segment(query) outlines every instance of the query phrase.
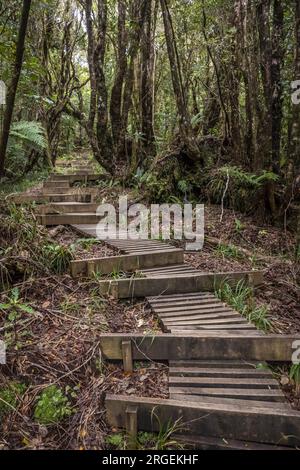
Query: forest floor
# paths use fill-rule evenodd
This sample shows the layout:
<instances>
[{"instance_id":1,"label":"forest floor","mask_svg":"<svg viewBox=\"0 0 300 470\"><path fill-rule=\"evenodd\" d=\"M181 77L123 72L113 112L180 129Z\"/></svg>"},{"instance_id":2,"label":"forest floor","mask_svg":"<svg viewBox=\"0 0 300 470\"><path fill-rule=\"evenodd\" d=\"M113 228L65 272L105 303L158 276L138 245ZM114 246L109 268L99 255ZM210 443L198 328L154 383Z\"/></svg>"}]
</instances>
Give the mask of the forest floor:
<instances>
[{"instance_id":1,"label":"forest floor","mask_svg":"<svg viewBox=\"0 0 300 470\"><path fill-rule=\"evenodd\" d=\"M59 246L62 260L69 255L75 258L109 256L116 253L101 242L89 242L73 230L63 227L48 230L37 225L31 209L11 208L4 202L0 208L0 271L3 287L0 297L0 332L8 344L7 365L2 367L0 374L0 449L102 449L123 446L106 424L103 403L104 392L110 393L168 398L167 364L137 363L133 374L125 374L119 364L107 364L102 360L98 335L105 332L134 332L147 333L160 330L159 321L144 301L118 301L100 296L97 279L72 279L67 271L57 272L57 263L53 264L53 247ZM300 267L294 260L295 240L293 234L270 226L258 226L255 219L225 209L221 222L221 207L208 205L205 212L206 238L204 249L199 252L186 252L185 261L204 271L236 271L261 268L265 273L265 284L254 293L257 306L266 306L271 331L278 333L300 333L299 288ZM293 407L300 409L300 397L288 375L288 366L273 369ZM123 189L117 188L99 188L99 200L115 200ZM143 435L143 445L147 447L154 445L152 436ZM59 424L49 425L58 411L60 416ZM4 278L9 270L10 287ZM131 192L128 199L134 200L137 195ZM52 404L60 402L59 411Z\"/></svg>"}]
</instances>

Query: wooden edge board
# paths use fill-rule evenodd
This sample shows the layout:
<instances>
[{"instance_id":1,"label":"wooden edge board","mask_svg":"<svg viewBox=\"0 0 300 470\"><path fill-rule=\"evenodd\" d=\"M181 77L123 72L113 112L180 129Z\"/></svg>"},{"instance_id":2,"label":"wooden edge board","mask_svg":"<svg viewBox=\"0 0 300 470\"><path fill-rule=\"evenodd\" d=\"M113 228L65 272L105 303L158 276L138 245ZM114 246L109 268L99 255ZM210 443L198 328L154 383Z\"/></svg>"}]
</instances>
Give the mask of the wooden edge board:
<instances>
[{"instance_id":1,"label":"wooden edge board","mask_svg":"<svg viewBox=\"0 0 300 470\"><path fill-rule=\"evenodd\" d=\"M177 262L183 261L184 253L182 249L171 249L163 252L157 252L155 251L142 254L125 255L90 259L71 261L71 272L73 276L75 276L88 273L88 264L94 263L94 271L100 270L102 274L110 274L115 268L123 271L130 272L152 265L169 264L173 264Z\"/></svg>"},{"instance_id":2,"label":"wooden edge board","mask_svg":"<svg viewBox=\"0 0 300 470\"><path fill-rule=\"evenodd\" d=\"M255 286L262 284L263 280L263 272L259 271L248 271L246 272L217 273L170 275L166 275L162 277L153 277L130 279L120 279L112 281L103 281L99 282L100 293L103 295L111 295L116 298L122 299L135 297L142 298L151 296L178 293L188 293L202 291L215 291L223 282L227 282L235 286L239 281L244 280L248 285Z\"/></svg>"},{"instance_id":3,"label":"wooden edge board","mask_svg":"<svg viewBox=\"0 0 300 470\"><path fill-rule=\"evenodd\" d=\"M294 351L295 342L300 341L300 335L264 335L258 334L254 331L233 332L229 331L199 330L186 333L182 331L169 334L148 335L136 334L131 335L124 333L123 334L113 333L104 334L99 337L103 354L107 359L114 360L122 360L122 341L129 340L132 342L132 352L134 360L170 360L174 361L179 360L195 360L204 359L211 360L230 359L266 361L291 362Z\"/></svg>"},{"instance_id":4,"label":"wooden edge board","mask_svg":"<svg viewBox=\"0 0 300 470\"><path fill-rule=\"evenodd\" d=\"M286 451L295 450L288 447L274 445L262 444L254 442L235 440L215 437L215 438L204 436L186 435L174 434L171 439L191 449L198 450L229 450L252 451L279 451L284 450Z\"/></svg>"},{"instance_id":5,"label":"wooden edge board","mask_svg":"<svg viewBox=\"0 0 300 470\"><path fill-rule=\"evenodd\" d=\"M149 432L159 432L161 423L174 422L179 421L182 432L187 431L191 434L199 434L211 437L219 437L227 439L233 439L288 446L300 445L300 413L293 410L270 408L264 409L249 405L245 407L238 404L205 403L205 398L199 403L176 400L155 399L143 397L107 395L105 401L108 421L113 427L124 428L126 424L126 418L125 411L129 404L137 407L138 430Z\"/></svg>"}]
</instances>

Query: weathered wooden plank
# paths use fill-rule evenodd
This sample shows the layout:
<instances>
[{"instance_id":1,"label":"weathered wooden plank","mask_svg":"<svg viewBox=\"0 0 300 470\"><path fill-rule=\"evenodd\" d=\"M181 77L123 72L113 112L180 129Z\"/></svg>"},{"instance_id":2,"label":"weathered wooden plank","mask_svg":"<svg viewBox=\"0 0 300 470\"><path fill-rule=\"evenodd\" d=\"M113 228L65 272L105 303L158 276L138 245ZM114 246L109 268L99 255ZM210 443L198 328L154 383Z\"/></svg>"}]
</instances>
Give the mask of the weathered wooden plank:
<instances>
[{"instance_id":1,"label":"weathered wooden plank","mask_svg":"<svg viewBox=\"0 0 300 470\"><path fill-rule=\"evenodd\" d=\"M53 202L53 203L70 201L87 202L87 203L91 201L91 194L58 194L44 195L20 194L9 197L15 204L25 204L35 202L38 204L45 204L48 202Z\"/></svg>"},{"instance_id":2,"label":"weathered wooden plank","mask_svg":"<svg viewBox=\"0 0 300 470\"><path fill-rule=\"evenodd\" d=\"M219 388L223 388L230 387L228 388L247 389L265 389L267 388L272 389L279 389L279 385L277 381L273 379L268 378L246 377L238 378L240 377L229 378L231 377L190 377L171 376L169 379L169 387L184 387Z\"/></svg>"},{"instance_id":3,"label":"weathered wooden plank","mask_svg":"<svg viewBox=\"0 0 300 470\"><path fill-rule=\"evenodd\" d=\"M170 386L169 391L171 395L198 395L203 397L207 396L211 396L227 398L247 398L247 400L254 400L275 401L285 401L285 397L280 390L272 389L273 390L261 389L255 389L233 388L225 387L227 388L215 387L217 388L209 387L199 387L177 386Z\"/></svg>"},{"instance_id":4,"label":"weathered wooden plank","mask_svg":"<svg viewBox=\"0 0 300 470\"><path fill-rule=\"evenodd\" d=\"M159 315L164 322L168 320L176 320L181 321L197 319L201 320L204 319L212 319L229 318L233 319L238 318L240 318L240 314L236 312L229 310L224 309L219 312L213 313L197 313L189 315L184 315L182 312L181 315L176 315L168 314L167 316L163 315Z\"/></svg>"},{"instance_id":5,"label":"weathered wooden plank","mask_svg":"<svg viewBox=\"0 0 300 470\"><path fill-rule=\"evenodd\" d=\"M184 309L178 312L172 312L162 313L158 310L154 308L154 312L163 319L167 319L171 318L174 319L181 318L186 320L191 319L191 320L195 317L208 315L216 315L219 319L222 314L233 315L241 316L240 314L229 307L222 307L222 306L218 309L212 309L212 310L208 307L204 309L195 309L195 311L189 311L185 314Z\"/></svg>"},{"instance_id":6,"label":"weathered wooden plank","mask_svg":"<svg viewBox=\"0 0 300 470\"><path fill-rule=\"evenodd\" d=\"M118 299L137 297L139 298L158 295L162 293L166 294L170 294L178 292L185 293L203 291L213 291L225 281L235 285L242 280L251 285L259 285L262 281L262 272L251 272L241 273L221 273L178 275L171 275L164 277L155 278L150 277L143 279L121 279L113 282L114 289L112 294L111 287L112 281L102 281L99 283L100 293L103 295L113 295Z\"/></svg>"},{"instance_id":7,"label":"weathered wooden plank","mask_svg":"<svg viewBox=\"0 0 300 470\"><path fill-rule=\"evenodd\" d=\"M292 355L294 351L293 346L295 341L300 340L300 335L261 335L261 333L254 331L238 331L234 332L220 331L201 331L192 332L181 332L169 334L162 334L150 336L146 336L139 334L104 334L100 336L101 345L103 353L108 359L115 360L122 360L121 345L122 341L127 340L132 340L133 344L133 358L139 360L148 357L153 360L169 360L228 359L254 360L261 361L282 361L286 362L291 361Z\"/></svg>"},{"instance_id":8,"label":"weathered wooden plank","mask_svg":"<svg viewBox=\"0 0 300 470\"><path fill-rule=\"evenodd\" d=\"M95 213L99 204L92 203L72 202L67 202L63 203L60 202L56 203L51 203L39 206L38 211L39 214L54 214L75 213Z\"/></svg>"},{"instance_id":9,"label":"weathered wooden plank","mask_svg":"<svg viewBox=\"0 0 300 470\"><path fill-rule=\"evenodd\" d=\"M292 448L283 446L262 444L253 442L243 441L234 440L225 438L211 438L211 437L184 435L174 434L172 437L176 443L177 442L189 448L197 450L228 450L251 451L283 451L281 450L290 451Z\"/></svg>"},{"instance_id":10,"label":"weathered wooden plank","mask_svg":"<svg viewBox=\"0 0 300 470\"><path fill-rule=\"evenodd\" d=\"M247 440L269 444L300 445L300 413L292 410L259 408L249 405L246 410L244 406L225 404L200 403L169 400L164 400L134 397L107 395L106 400L107 417L110 425L120 428L125 428L125 411L129 403L138 407L138 426L139 430L150 432L159 431L160 423L174 422L180 418L181 425L187 427L190 434L203 435L213 437L223 437L229 439ZM159 419L153 419L152 410Z\"/></svg>"},{"instance_id":11,"label":"weathered wooden plank","mask_svg":"<svg viewBox=\"0 0 300 470\"><path fill-rule=\"evenodd\" d=\"M180 307L175 306L161 307L155 307L155 311L159 313L160 314L174 313L178 312L182 313L197 312L205 311L208 309L213 312L213 311L217 311L224 308L230 308L223 303L215 299L216 300L211 300L211 302L203 305L201 304L195 305L189 306L191 305L187 305L184 307L180 306Z\"/></svg>"},{"instance_id":12,"label":"weathered wooden plank","mask_svg":"<svg viewBox=\"0 0 300 470\"><path fill-rule=\"evenodd\" d=\"M212 368L190 367L169 367L169 376L172 377L211 377L220 378L224 377L229 378L273 378L272 374L269 370L265 369L258 369L254 368L250 369L244 368L240 369L236 368Z\"/></svg>"},{"instance_id":13,"label":"weathered wooden plank","mask_svg":"<svg viewBox=\"0 0 300 470\"><path fill-rule=\"evenodd\" d=\"M281 410L283 409L289 411L292 409L289 403L284 401L284 397L277 397L277 401L267 401L269 397L261 397L261 399L255 400L255 397L250 397L246 396L230 398L223 397L217 396L190 395L170 393L169 399L174 400L193 402L198 403L202 403L202 402L221 405L224 404L243 407L246 408L249 406L257 408L266 408L276 410Z\"/></svg>"},{"instance_id":14,"label":"weathered wooden plank","mask_svg":"<svg viewBox=\"0 0 300 470\"><path fill-rule=\"evenodd\" d=\"M256 327L255 326L250 324L251 323L244 323L246 324L240 323L242 324L223 324L205 325L183 326L178 326L166 325L165 327L168 331L169 332L184 331L187 335L189 331L208 330L232 330L249 331L249 330L253 331L257 331Z\"/></svg>"},{"instance_id":15,"label":"weathered wooden plank","mask_svg":"<svg viewBox=\"0 0 300 470\"><path fill-rule=\"evenodd\" d=\"M204 359L202 360L170 360L169 363L170 368L176 367L177 368L186 367L190 368L197 367L205 368L207 370L218 368L226 368L230 367L230 369L238 368L249 369L253 369L257 370L257 368L265 364L263 363L259 363L254 361L250 362L245 360L234 360L230 359L224 360L212 360L208 361Z\"/></svg>"},{"instance_id":16,"label":"weathered wooden plank","mask_svg":"<svg viewBox=\"0 0 300 470\"><path fill-rule=\"evenodd\" d=\"M83 223L90 224L97 224L100 220L102 218L95 213L66 213L62 214L56 214L54 215L50 214L46 215L38 216L37 217L39 221L42 225L50 226L55 225L71 225Z\"/></svg>"},{"instance_id":17,"label":"weathered wooden plank","mask_svg":"<svg viewBox=\"0 0 300 470\"><path fill-rule=\"evenodd\" d=\"M222 318L212 319L208 319L178 320L175 318L168 318L163 320L163 321L166 325L173 326L187 326L192 325L196 326L207 325L214 325L219 324L217 325L226 324L237 324L239 323L244 324L248 323L246 319L240 316L241 317L233 318L228 318L220 319Z\"/></svg>"},{"instance_id":18,"label":"weathered wooden plank","mask_svg":"<svg viewBox=\"0 0 300 470\"><path fill-rule=\"evenodd\" d=\"M146 266L157 265L161 263L167 264L168 263L172 264L183 259L184 253L182 249L171 249L163 252L162 253L154 251L138 255L125 255L110 257L92 259L96 272L97 270L104 274L109 274L116 270L127 272L133 272ZM88 260L71 261L71 272L74 277L80 274L87 274L87 265L89 261Z\"/></svg>"}]
</instances>

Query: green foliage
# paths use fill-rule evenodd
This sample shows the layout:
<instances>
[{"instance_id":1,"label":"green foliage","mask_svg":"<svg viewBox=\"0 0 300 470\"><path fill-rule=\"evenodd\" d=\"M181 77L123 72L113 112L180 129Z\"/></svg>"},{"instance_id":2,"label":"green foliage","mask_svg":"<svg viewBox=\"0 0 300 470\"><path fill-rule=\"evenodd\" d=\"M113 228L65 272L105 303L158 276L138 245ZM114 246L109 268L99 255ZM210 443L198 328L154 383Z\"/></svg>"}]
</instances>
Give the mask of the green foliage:
<instances>
[{"instance_id":1,"label":"green foliage","mask_svg":"<svg viewBox=\"0 0 300 470\"><path fill-rule=\"evenodd\" d=\"M268 310L266 306L262 306L258 307L254 305L253 296L253 291L250 287L246 286L245 282L242 280L237 283L235 287L231 286L228 282L224 282L216 292L217 297L224 302L230 305L234 309L244 316L258 328L265 331L271 328L271 323L268 317Z\"/></svg>"},{"instance_id":2,"label":"green foliage","mask_svg":"<svg viewBox=\"0 0 300 470\"><path fill-rule=\"evenodd\" d=\"M183 425L181 423L181 418L174 421L170 419L166 422L163 423L154 409L153 408L151 415L152 421L154 417L157 422L159 431L157 433L153 448L155 450L165 450L169 448L181 448L178 442L172 438L174 434L185 430Z\"/></svg>"},{"instance_id":3,"label":"green foliage","mask_svg":"<svg viewBox=\"0 0 300 470\"><path fill-rule=\"evenodd\" d=\"M123 434L117 433L106 437L106 444L113 448L113 449L120 450L124 450L125 448L125 437Z\"/></svg>"},{"instance_id":4,"label":"green foliage","mask_svg":"<svg viewBox=\"0 0 300 470\"><path fill-rule=\"evenodd\" d=\"M242 223L239 219L235 219L235 228L236 232L240 234L244 229L244 225Z\"/></svg>"},{"instance_id":5,"label":"green foliage","mask_svg":"<svg viewBox=\"0 0 300 470\"><path fill-rule=\"evenodd\" d=\"M268 310L267 306L263 305L259 307L255 307L248 312L248 317L249 321L256 325L256 327L262 330L266 331L270 329L271 327L271 323L269 319L268 318Z\"/></svg>"},{"instance_id":6,"label":"green foliage","mask_svg":"<svg viewBox=\"0 0 300 470\"><path fill-rule=\"evenodd\" d=\"M220 243L216 249L215 252L223 257L238 259L241 259L243 256L237 247L233 245L225 245Z\"/></svg>"},{"instance_id":7,"label":"green foliage","mask_svg":"<svg viewBox=\"0 0 300 470\"><path fill-rule=\"evenodd\" d=\"M39 396L34 412L34 416L35 420L41 424L46 425L56 424L65 418L71 416L74 411L67 397L66 397L61 389L54 385L53 385L44 390L43 393Z\"/></svg>"},{"instance_id":8,"label":"green foliage","mask_svg":"<svg viewBox=\"0 0 300 470\"><path fill-rule=\"evenodd\" d=\"M48 244L43 247L43 253L46 260L50 267L55 273L60 274L64 273L69 269L70 263L73 258L73 252L72 248L63 245L53 244Z\"/></svg>"},{"instance_id":9,"label":"green foliage","mask_svg":"<svg viewBox=\"0 0 300 470\"><path fill-rule=\"evenodd\" d=\"M10 294L6 303L0 303L0 310L6 312L5 323L5 339L7 346L14 346L15 350L19 350L22 346L19 337L27 337L28 332L25 328L21 334L17 334L16 325L17 322L22 319L23 315L26 314L32 315L36 312L26 303L20 298L20 293L18 288L13 288Z\"/></svg>"},{"instance_id":10,"label":"green foliage","mask_svg":"<svg viewBox=\"0 0 300 470\"><path fill-rule=\"evenodd\" d=\"M0 418L11 411L16 408L19 401L24 394L26 390L26 385L21 383L15 382L11 382L4 388L0 388Z\"/></svg>"},{"instance_id":11,"label":"green foliage","mask_svg":"<svg viewBox=\"0 0 300 470\"><path fill-rule=\"evenodd\" d=\"M255 199L259 191L266 183L271 181L274 182L278 181L278 177L275 173L264 171L260 174L248 173L241 168L236 166L227 165L221 167L216 170L211 171L208 184L208 194L216 203L220 203L225 194L225 202L240 210L244 210L253 206Z\"/></svg>"},{"instance_id":12,"label":"green foliage","mask_svg":"<svg viewBox=\"0 0 300 470\"><path fill-rule=\"evenodd\" d=\"M290 369L290 379L293 380L298 387L300 386L300 364L293 364Z\"/></svg>"},{"instance_id":13,"label":"green foliage","mask_svg":"<svg viewBox=\"0 0 300 470\"><path fill-rule=\"evenodd\" d=\"M14 123L11 127L10 134L11 145L15 141L20 141L28 146L29 148L37 150L44 150L47 145L44 129L40 123L37 122L22 121Z\"/></svg>"},{"instance_id":14,"label":"green foliage","mask_svg":"<svg viewBox=\"0 0 300 470\"><path fill-rule=\"evenodd\" d=\"M44 129L40 123L37 122L21 121L13 124L10 131L7 153L7 162L9 170L15 174L20 174L20 170L23 171L27 161L27 157L31 150L35 150L41 152L45 150L47 146Z\"/></svg>"},{"instance_id":15,"label":"green foliage","mask_svg":"<svg viewBox=\"0 0 300 470\"><path fill-rule=\"evenodd\" d=\"M7 316L8 321L13 322L20 318L21 314L25 312L26 313L33 314L34 310L20 299L20 293L18 288L13 288L9 297L7 303L0 303L0 310L8 311L8 318Z\"/></svg>"},{"instance_id":16,"label":"green foliage","mask_svg":"<svg viewBox=\"0 0 300 470\"><path fill-rule=\"evenodd\" d=\"M101 241L97 239L91 238L82 238L84 239L79 239L71 246L75 248L78 245L84 249L87 250L94 246L94 245L101 244Z\"/></svg>"}]
</instances>

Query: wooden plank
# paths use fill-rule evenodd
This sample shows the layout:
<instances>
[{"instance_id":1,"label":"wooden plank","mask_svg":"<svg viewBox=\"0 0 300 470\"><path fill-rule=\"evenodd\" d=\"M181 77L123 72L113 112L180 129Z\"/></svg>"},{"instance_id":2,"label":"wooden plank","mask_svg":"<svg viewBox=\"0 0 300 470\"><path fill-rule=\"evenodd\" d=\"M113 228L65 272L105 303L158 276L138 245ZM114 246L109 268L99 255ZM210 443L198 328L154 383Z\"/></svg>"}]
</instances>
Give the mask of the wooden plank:
<instances>
[{"instance_id":1,"label":"wooden plank","mask_svg":"<svg viewBox=\"0 0 300 470\"><path fill-rule=\"evenodd\" d=\"M131 341L124 341L123 340L122 345L123 366L125 372L133 373L133 364L132 349L132 345Z\"/></svg>"},{"instance_id":2,"label":"wooden plank","mask_svg":"<svg viewBox=\"0 0 300 470\"><path fill-rule=\"evenodd\" d=\"M249 369L253 370L258 370L258 366L264 365L256 362L251 362L243 360L234 360L230 359L224 360L212 360L208 361L204 359L202 360L169 360L169 368L177 367L175 368L182 368L182 367L186 368L200 367L207 370L218 368L218 369L222 368L226 368L230 367L230 369L237 368Z\"/></svg>"},{"instance_id":3,"label":"wooden plank","mask_svg":"<svg viewBox=\"0 0 300 470\"><path fill-rule=\"evenodd\" d=\"M289 403L284 401L284 397L282 397L282 402L279 397L279 401L266 401L269 399L266 397L261 397L260 401L252 397L248 398L248 396L236 398L229 398L217 396L190 395L170 393L169 399L175 400L192 402L199 403L208 403L220 405L224 404L243 407L247 408L248 406L258 408L278 410L285 410L289 411L292 409Z\"/></svg>"},{"instance_id":4,"label":"wooden plank","mask_svg":"<svg viewBox=\"0 0 300 470\"><path fill-rule=\"evenodd\" d=\"M40 216L36 216L42 225L50 226L53 225L71 225L83 223L90 224L97 224L100 220L102 218L95 213L78 213L80 214L72 213L66 213L62 214L58 214L52 215L51 214Z\"/></svg>"},{"instance_id":5,"label":"wooden plank","mask_svg":"<svg viewBox=\"0 0 300 470\"><path fill-rule=\"evenodd\" d=\"M247 398L247 400L259 400L281 402L286 400L283 394L280 390L253 389L233 388L224 388L218 387L214 388L210 387L203 387L173 386L169 388L170 395L198 395L203 397L207 396L211 396L227 398Z\"/></svg>"},{"instance_id":6,"label":"wooden plank","mask_svg":"<svg viewBox=\"0 0 300 470\"><path fill-rule=\"evenodd\" d=\"M214 331L198 331L186 333L182 332L167 334L150 335L146 336L141 334L125 334L108 333L100 336L101 345L103 353L108 359L115 360L122 360L121 342L125 340L132 340L133 344L133 359L138 360L149 357L152 360L169 360L228 359L254 360L261 361L282 361L286 362L291 361L292 355L294 351L293 346L294 342L300 339L300 335L262 335L258 332L236 331L238 332Z\"/></svg>"},{"instance_id":7,"label":"wooden plank","mask_svg":"<svg viewBox=\"0 0 300 470\"><path fill-rule=\"evenodd\" d=\"M109 424L114 427L125 428L125 418L124 411L129 404L138 406L138 430L149 432L157 432L160 428L160 423L174 422L179 419L181 425L186 427L190 434L245 440L270 444L300 445L300 413L293 410L276 410L252 406L245 407L240 405L219 404L187 402L175 400L152 399L144 397L121 396L107 395L105 400ZM158 419L153 419L153 409Z\"/></svg>"},{"instance_id":8,"label":"wooden plank","mask_svg":"<svg viewBox=\"0 0 300 470\"><path fill-rule=\"evenodd\" d=\"M176 316L175 314L174 316L170 314L171 315L165 316L159 315L163 322L170 320L182 321L189 320L194 320L192 319L198 320L211 319L232 318L230 319L240 318L240 314L236 312L229 310L222 310L219 312L213 313L209 313L201 314L197 313L189 315L181 315L183 314Z\"/></svg>"},{"instance_id":9,"label":"wooden plank","mask_svg":"<svg viewBox=\"0 0 300 470\"><path fill-rule=\"evenodd\" d=\"M253 331L257 331L256 327L255 326L250 324L251 323L244 323L246 324L240 323L242 324L223 324L205 325L183 326L167 326L166 324L166 328L169 332L184 331L186 335L189 331L194 332L192 331L207 330L232 330L249 331L249 330Z\"/></svg>"},{"instance_id":10,"label":"wooden plank","mask_svg":"<svg viewBox=\"0 0 300 470\"><path fill-rule=\"evenodd\" d=\"M238 378L240 377L229 378L231 377L190 377L170 376L169 379L169 386L172 387L186 387L217 388L227 388L225 387L242 389L243 388L248 389L263 389L267 388L272 389L279 389L279 383L273 379L267 378L247 377Z\"/></svg>"},{"instance_id":11,"label":"wooden plank","mask_svg":"<svg viewBox=\"0 0 300 470\"><path fill-rule=\"evenodd\" d=\"M127 272L133 272L146 266L157 265L161 263L167 264L168 263L172 264L183 259L184 253L182 249L173 249L171 250L167 250L162 253L152 251L146 254L136 255L126 255L98 258L93 258L92 260L95 266L95 270L99 271L103 274L109 274L116 270ZM85 260L71 261L71 272L74 277L78 275L87 273L87 264L91 260L87 259Z\"/></svg>"},{"instance_id":12,"label":"wooden plank","mask_svg":"<svg viewBox=\"0 0 300 470\"><path fill-rule=\"evenodd\" d=\"M294 450L289 447L280 446L276 445L270 445L257 443L253 442L245 441L234 440L225 438L213 438L205 436L186 435L174 434L172 437L173 440L189 448L197 450L214 450L212 451L221 450L228 450L251 451L283 451L281 450L289 451Z\"/></svg>"},{"instance_id":13,"label":"wooden plank","mask_svg":"<svg viewBox=\"0 0 300 470\"><path fill-rule=\"evenodd\" d=\"M154 302L150 301L149 304L156 310L158 309L163 312L164 308L176 308L180 308L184 311L186 307L204 307L213 303L217 303L216 297L211 294L206 296L208 297L207 298L201 299L201 298L194 300L189 300L170 302L166 303L165 301L164 303ZM223 302L219 301L218 304L223 306Z\"/></svg>"},{"instance_id":14,"label":"wooden plank","mask_svg":"<svg viewBox=\"0 0 300 470\"><path fill-rule=\"evenodd\" d=\"M127 449L130 450L135 450L137 446L138 423L138 418L137 420L138 412L138 407L135 405L128 405L125 411L126 419L126 429Z\"/></svg>"},{"instance_id":15,"label":"wooden plank","mask_svg":"<svg viewBox=\"0 0 300 470\"><path fill-rule=\"evenodd\" d=\"M220 378L225 377L230 378L272 378L273 376L269 370L265 369L259 369L251 368L253 369L241 368L242 369L234 368L236 369L228 368L212 368L190 367L169 367L169 377L191 377L195 376L200 377L211 377Z\"/></svg>"},{"instance_id":16,"label":"wooden plank","mask_svg":"<svg viewBox=\"0 0 300 470\"><path fill-rule=\"evenodd\" d=\"M208 309L213 312L214 310L218 311L220 309L224 308L228 308L225 303L220 302L216 301L212 301L209 303L205 303L204 305L200 304L196 305L191 305L193 306L188 305L185 307L179 306L181 307L175 307L171 306L165 307L155 307L155 311L159 313L160 314L173 313L171 314L178 312L182 313L197 312L205 311Z\"/></svg>"},{"instance_id":17,"label":"wooden plank","mask_svg":"<svg viewBox=\"0 0 300 470\"><path fill-rule=\"evenodd\" d=\"M187 300L191 300L199 298L211 297L211 296L215 298L215 296L207 292L198 292L183 294L178 294L166 295L166 294L158 296L152 297L148 297L147 300L152 303L169 302L174 302L178 300L183 301Z\"/></svg>"},{"instance_id":18,"label":"wooden plank","mask_svg":"<svg viewBox=\"0 0 300 470\"><path fill-rule=\"evenodd\" d=\"M225 281L235 286L239 281L243 280L250 285L260 285L262 281L262 272L251 272L241 273L224 273L177 275L171 275L159 278L151 277L143 279L122 279L115 281L114 296L119 299L136 297L138 298L158 295L162 293L169 294L179 292L184 293L197 292L202 290L213 291L221 285ZM100 294L105 295L112 295L111 290L111 281L99 281Z\"/></svg>"},{"instance_id":19,"label":"wooden plank","mask_svg":"<svg viewBox=\"0 0 300 470\"><path fill-rule=\"evenodd\" d=\"M214 325L219 324L217 325L234 324L242 323L246 324L248 323L246 319L240 316L236 318L228 318L220 319L222 318L212 319L206 319L184 320L178 320L174 318L163 319L163 321L166 325L173 326L189 326L189 325L193 326L210 325Z\"/></svg>"}]
</instances>

